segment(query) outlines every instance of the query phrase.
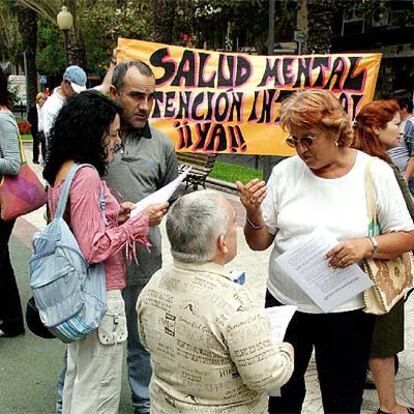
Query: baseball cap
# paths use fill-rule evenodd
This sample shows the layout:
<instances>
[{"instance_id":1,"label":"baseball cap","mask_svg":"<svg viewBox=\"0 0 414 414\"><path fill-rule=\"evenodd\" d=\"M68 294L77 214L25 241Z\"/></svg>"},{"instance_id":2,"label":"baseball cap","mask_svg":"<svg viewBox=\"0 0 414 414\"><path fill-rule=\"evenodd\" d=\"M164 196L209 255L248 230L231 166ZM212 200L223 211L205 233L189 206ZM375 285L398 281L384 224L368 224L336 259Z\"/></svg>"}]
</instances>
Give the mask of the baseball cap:
<instances>
[{"instance_id":1,"label":"baseball cap","mask_svg":"<svg viewBox=\"0 0 414 414\"><path fill-rule=\"evenodd\" d=\"M79 93L86 90L86 83L87 79L85 71L77 65L72 65L67 67L63 75L63 79L69 81L73 90L77 93Z\"/></svg>"}]
</instances>

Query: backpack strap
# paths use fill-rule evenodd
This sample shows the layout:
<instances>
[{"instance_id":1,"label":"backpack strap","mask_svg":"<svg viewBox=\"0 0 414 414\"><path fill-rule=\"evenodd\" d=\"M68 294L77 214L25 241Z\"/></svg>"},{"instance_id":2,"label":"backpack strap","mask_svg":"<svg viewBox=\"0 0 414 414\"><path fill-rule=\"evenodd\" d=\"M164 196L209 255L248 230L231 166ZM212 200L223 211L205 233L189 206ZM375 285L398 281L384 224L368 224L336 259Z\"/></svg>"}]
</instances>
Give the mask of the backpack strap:
<instances>
[{"instance_id":1,"label":"backpack strap","mask_svg":"<svg viewBox=\"0 0 414 414\"><path fill-rule=\"evenodd\" d=\"M76 174L78 170L86 166L89 166L95 169L91 164L84 163L82 164L78 164L74 163L70 169L65 179L61 194L59 198L58 205L56 211L55 218L62 218L65 211L69 194L70 189L73 179ZM109 225L106 218L106 212L104 194L104 189L102 183L100 183L100 198L99 202L103 220L105 226Z\"/></svg>"},{"instance_id":2,"label":"backpack strap","mask_svg":"<svg viewBox=\"0 0 414 414\"><path fill-rule=\"evenodd\" d=\"M55 215L56 220L63 217L66 207L70 189L73 179L78 170L86 166L91 166L89 167L95 168L90 164L77 164L73 164L64 180L63 186L61 194L59 198L58 204ZM101 191L102 194L102 188Z\"/></svg>"}]
</instances>

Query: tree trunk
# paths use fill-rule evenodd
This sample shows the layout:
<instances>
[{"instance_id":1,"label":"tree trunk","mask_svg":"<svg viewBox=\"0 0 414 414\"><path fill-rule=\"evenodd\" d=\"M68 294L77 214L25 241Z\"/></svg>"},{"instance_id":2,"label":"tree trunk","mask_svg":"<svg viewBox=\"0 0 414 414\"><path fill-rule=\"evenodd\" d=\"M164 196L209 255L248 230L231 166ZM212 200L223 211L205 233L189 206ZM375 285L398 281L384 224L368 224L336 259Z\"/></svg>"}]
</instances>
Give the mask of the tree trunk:
<instances>
[{"instance_id":1,"label":"tree trunk","mask_svg":"<svg viewBox=\"0 0 414 414\"><path fill-rule=\"evenodd\" d=\"M68 35L68 61L69 65L75 64L83 68L86 73L87 69L87 63L85 47L82 36L79 29L79 14L78 5L75 0L67 0L67 4L73 16L74 20L74 25L72 29Z\"/></svg>"},{"instance_id":2,"label":"tree trunk","mask_svg":"<svg viewBox=\"0 0 414 414\"><path fill-rule=\"evenodd\" d=\"M77 65L81 67L86 71L87 67L87 63L85 47L80 33L73 29L68 33L68 65Z\"/></svg>"},{"instance_id":3,"label":"tree trunk","mask_svg":"<svg viewBox=\"0 0 414 414\"><path fill-rule=\"evenodd\" d=\"M36 12L16 2L15 9L18 18L19 30L22 37L27 66L24 70L28 70L25 74L28 87L28 98L30 105L34 105L37 92L38 92L37 85L36 51L37 47L37 16Z\"/></svg>"},{"instance_id":4,"label":"tree trunk","mask_svg":"<svg viewBox=\"0 0 414 414\"><path fill-rule=\"evenodd\" d=\"M308 35L306 53L317 53L326 54L330 52L331 47L332 29L332 25L334 1L332 0L307 0L308 18Z\"/></svg>"}]
</instances>

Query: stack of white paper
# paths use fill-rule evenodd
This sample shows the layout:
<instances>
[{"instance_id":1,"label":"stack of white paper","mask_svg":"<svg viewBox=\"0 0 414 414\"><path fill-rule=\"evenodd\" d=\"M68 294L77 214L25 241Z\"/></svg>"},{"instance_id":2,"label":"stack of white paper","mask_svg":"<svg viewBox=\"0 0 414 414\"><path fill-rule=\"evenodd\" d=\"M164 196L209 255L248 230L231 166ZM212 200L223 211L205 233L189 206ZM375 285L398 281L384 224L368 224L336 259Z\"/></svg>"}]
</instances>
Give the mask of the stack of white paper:
<instances>
[{"instance_id":1,"label":"stack of white paper","mask_svg":"<svg viewBox=\"0 0 414 414\"><path fill-rule=\"evenodd\" d=\"M132 217L134 216L143 210L149 205L167 202L172 196L179 186L184 180L187 176L191 169L191 166L182 172L177 178L168 184L135 204L135 208L131 211L130 216Z\"/></svg>"},{"instance_id":2,"label":"stack of white paper","mask_svg":"<svg viewBox=\"0 0 414 414\"><path fill-rule=\"evenodd\" d=\"M277 342L283 342L287 328L297 308L296 306L288 305L283 306L278 306L267 308L265 310L270 320L272 337ZM276 389L268 391L268 395L274 397L280 396L280 389Z\"/></svg>"},{"instance_id":3,"label":"stack of white paper","mask_svg":"<svg viewBox=\"0 0 414 414\"><path fill-rule=\"evenodd\" d=\"M326 253L334 246L339 243L326 228L321 227L312 232L305 240L287 251L278 257L276 261L288 276L292 278L307 295L325 312L329 312L357 295L372 286L372 282L369 278L356 263L343 269L328 267L328 261L325 257Z\"/></svg>"}]
</instances>

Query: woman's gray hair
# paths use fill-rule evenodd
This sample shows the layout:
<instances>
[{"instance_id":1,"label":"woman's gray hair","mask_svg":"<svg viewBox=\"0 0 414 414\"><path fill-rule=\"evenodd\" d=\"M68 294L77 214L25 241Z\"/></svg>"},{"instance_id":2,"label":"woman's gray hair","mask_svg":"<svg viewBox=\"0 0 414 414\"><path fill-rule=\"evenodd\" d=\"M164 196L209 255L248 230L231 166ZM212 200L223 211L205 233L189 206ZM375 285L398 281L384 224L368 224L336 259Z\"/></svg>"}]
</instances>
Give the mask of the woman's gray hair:
<instances>
[{"instance_id":1,"label":"woman's gray hair","mask_svg":"<svg viewBox=\"0 0 414 414\"><path fill-rule=\"evenodd\" d=\"M171 252L174 259L188 263L204 263L212 260L216 254L216 245L218 237L222 234L227 234L232 225L232 218L226 209L224 203L224 198L219 192L211 190L204 190L188 194L178 199L171 208L167 216L166 225L167 233L171 246Z\"/></svg>"}]
</instances>

